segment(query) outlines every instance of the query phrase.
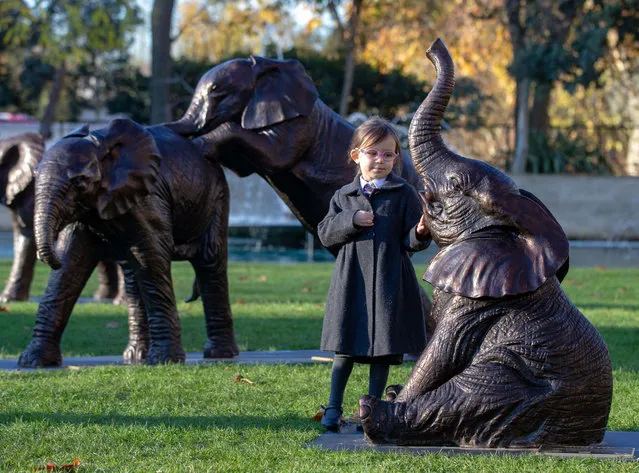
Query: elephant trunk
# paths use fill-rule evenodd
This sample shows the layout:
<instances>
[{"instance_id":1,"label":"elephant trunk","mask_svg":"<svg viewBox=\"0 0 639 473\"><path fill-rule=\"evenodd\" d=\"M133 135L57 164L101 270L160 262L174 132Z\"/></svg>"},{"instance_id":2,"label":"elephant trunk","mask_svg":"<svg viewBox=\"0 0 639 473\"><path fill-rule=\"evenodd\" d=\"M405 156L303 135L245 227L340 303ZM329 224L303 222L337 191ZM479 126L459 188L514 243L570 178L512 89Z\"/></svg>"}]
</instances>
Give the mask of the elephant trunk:
<instances>
[{"instance_id":1,"label":"elephant trunk","mask_svg":"<svg viewBox=\"0 0 639 473\"><path fill-rule=\"evenodd\" d=\"M51 268L55 270L61 268L61 263L55 251L55 241L60 230L65 223L64 213L65 199L69 188L69 184L65 183L60 179L46 179L50 176L38 176L36 183L36 197L34 217L34 230L38 257Z\"/></svg>"},{"instance_id":2,"label":"elephant trunk","mask_svg":"<svg viewBox=\"0 0 639 473\"><path fill-rule=\"evenodd\" d=\"M164 125L179 135L187 137L191 137L199 135L206 125L205 116L208 114L202 113L207 111L202 108L208 106L207 101L198 99L197 97L194 97L183 117L176 121L164 124Z\"/></svg>"},{"instance_id":3,"label":"elephant trunk","mask_svg":"<svg viewBox=\"0 0 639 473\"><path fill-rule=\"evenodd\" d=\"M446 147L441 136L441 122L453 90L455 82L453 61L443 42L438 38L430 47L426 54L435 67L437 75L435 83L432 89L415 113L410 125L408 138L412 158L416 169L421 175L425 173L427 166L436 159L453 153Z\"/></svg>"}]
</instances>

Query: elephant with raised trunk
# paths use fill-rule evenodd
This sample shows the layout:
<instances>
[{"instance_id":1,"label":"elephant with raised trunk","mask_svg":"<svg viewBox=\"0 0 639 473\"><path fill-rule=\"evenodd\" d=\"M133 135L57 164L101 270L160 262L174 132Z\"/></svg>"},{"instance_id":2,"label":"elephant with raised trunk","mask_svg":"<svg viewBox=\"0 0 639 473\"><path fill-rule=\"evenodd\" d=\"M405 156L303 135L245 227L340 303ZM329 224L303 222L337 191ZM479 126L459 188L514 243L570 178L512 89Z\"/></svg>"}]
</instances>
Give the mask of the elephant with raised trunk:
<instances>
[{"instance_id":1,"label":"elephant with raised trunk","mask_svg":"<svg viewBox=\"0 0 639 473\"><path fill-rule=\"evenodd\" d=\"M185 354L181 344L180 326L171 277L171 260L188 260L193 266L203 303L208 341L204 349L204 357L231 357L238 354L233 329L228 292L227 269L227 243L229 192L222 168L202 158L199 149L190 141L161 126L145 128L130 120L117 119L104 128L90 132L86 126L60 140L46 152L36 174L35 231L38 255L52 269L43 299L38 308L32 341L19 358L19 366L53 366L61 364L60 339L76 300L99 259L107 257L116 259L123 269L128 304L130 339L123 355L125 362L146 362L150 364L185 361Z\"/></svg>"},{"instance_id":2,"label":"elephant with raised trunk","mask_svg":"<svg viewBox=\"0 0 639 473\"><path fill-rule=\"evenodd\" d=\"M414 116L409 131L411 155L424 183L424 211L429 231L440 249L423 277L434 286L432 315L436 321L435 331L404 387L388 387L385 401L367 396L360 398L360 416L365 433L373 442L415 445L449 445L490 447L568 445L588 445L603 440L612 398L611 358L599 333L567 297L559 284L568 269L568 241L559 223L534 195L517 187L513 180L487 163L463 157L447 149L441 138L441 121L454 87L454 65L442 41L437 39L426 53L438 72L435 85Z\"/></svg>"},{"instance_id":3,"label":"elephant with raised trunk","mask_svg":"<svg viewBox=\"0 0 639 473\"><path fill-rule=\"evenodd\" d=\"M13 262L10 274L0 297L0 302L19 301L28 301L36 258L36 247L33 228L35 195L34 168L41 161L45 147L44 139L38 133L24 133L0 140L0 194L2 203L9 209L12 217L13 241ZM119 283L117 264L111 260L98 263L99 286L94 295L94 300L99 301L111 299L117 302L122 299L123 284Z\"/></svg>"}]
</instances>

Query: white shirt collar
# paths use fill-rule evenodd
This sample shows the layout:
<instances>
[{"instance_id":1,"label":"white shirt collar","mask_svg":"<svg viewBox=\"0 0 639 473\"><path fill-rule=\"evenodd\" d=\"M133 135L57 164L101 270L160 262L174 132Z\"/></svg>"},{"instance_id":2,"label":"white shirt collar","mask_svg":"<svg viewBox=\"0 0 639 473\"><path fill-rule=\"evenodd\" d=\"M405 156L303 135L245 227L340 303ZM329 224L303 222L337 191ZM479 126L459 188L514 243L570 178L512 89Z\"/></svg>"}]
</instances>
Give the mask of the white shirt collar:
<instances>
[{"instance_id":1,"label":"white shirt collar","mask_svg":"<svg viewBox=\"0 0 639 473\"><path fill-rule=\"evenodd\" d=\"M386 177L378 179L374 179L370 181L366 181L360 174L360 185L362 189L363 189L366 184L370 182L374 184L377 189L381 188L385 182L387 178Z\"/></svg>"}]
</instances>

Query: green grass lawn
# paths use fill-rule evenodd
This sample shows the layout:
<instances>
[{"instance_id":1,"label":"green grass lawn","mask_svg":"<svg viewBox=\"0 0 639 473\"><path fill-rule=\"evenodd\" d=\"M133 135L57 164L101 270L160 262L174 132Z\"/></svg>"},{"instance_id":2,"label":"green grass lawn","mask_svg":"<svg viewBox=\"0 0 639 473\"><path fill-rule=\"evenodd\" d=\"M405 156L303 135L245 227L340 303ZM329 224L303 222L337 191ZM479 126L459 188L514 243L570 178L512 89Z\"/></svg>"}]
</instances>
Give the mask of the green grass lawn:
<instances>
[{"instance_id":1,"label":"green grass lawn","mask_svg":"<svg viewBox=\"0 0 639 473\"><path fill-rule=\"evenodd\" d=\"M205 366L113 367L27 372L0 372L0 471L30 471L49 462L64 464L80 458L82 472L212 472L235 471L365 472L374 471L403 472L548 472L639 471L639 465L631 463L525 457L450 457L443 455L418 456L394 454L327 452L303 447L324 431L311 417L328 396L330 369L328 364L293 366L265 366L221 364ZM238 341L242 350L315 349L319 346L322 317L332 264L302 264L292 265L232 263L229 272L232 305ZM568 295L601 332L610 349L614 373L614 394L609 430L639 430L639 270L576 269L572 269L563 284ZM78 304L62 339L63 356L120 354L127 342L126 309L102 304ZM29 342L37 303L10 303L0 315L0 358L15 358ZM201 303L178 304L182 325L182 338L186 351L200 351L205 341ZM346 392L346 415L355 411L358 397L367 390L367 367L357 365ZM178 300L188 297L193 273L186 264L174 264L173 273ZM391 369L390 383L404 382L413 366L409 363ZM39 263L32 295L42 295L47 269ZM8 274L10 262L0 262L0 280ZM83 295L90 296L97 284L93 278ZM253 383L232 381L238 373ZM424 265L415 268L420 275Z\"/></svg>"}]
</instances>

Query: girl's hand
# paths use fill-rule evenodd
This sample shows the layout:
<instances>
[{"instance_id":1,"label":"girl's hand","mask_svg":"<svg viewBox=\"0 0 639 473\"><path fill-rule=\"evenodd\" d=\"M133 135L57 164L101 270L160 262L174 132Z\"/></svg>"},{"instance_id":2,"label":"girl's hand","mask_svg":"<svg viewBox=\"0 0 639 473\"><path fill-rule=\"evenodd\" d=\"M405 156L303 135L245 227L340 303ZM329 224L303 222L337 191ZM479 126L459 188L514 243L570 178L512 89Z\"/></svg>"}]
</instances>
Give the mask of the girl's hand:
<instances>
[{"instance_id":1,"label":"girl's hand","mask_svg":"<svg viewBox=\"0 0 639 473\"><path fill-rule=\"evenodd\" d=\"M365 227L369 227L374 225L374 216L373 212L368 211L358 210L354 215L353 219L353 223L358 226Z\"/></svg>"},{"instance_id":2,"label":"girl's hand","mask_svg":"<svg viewBox=\"0 0 639 473\"><path fill-rule=\"evenodd\" d=\"M417 225L416 230L417 238L420 240L426 240L430 238L431 238L431 236L426 224L426 218L424 214L421 218Z\"/></svg>"}]
</instances>

